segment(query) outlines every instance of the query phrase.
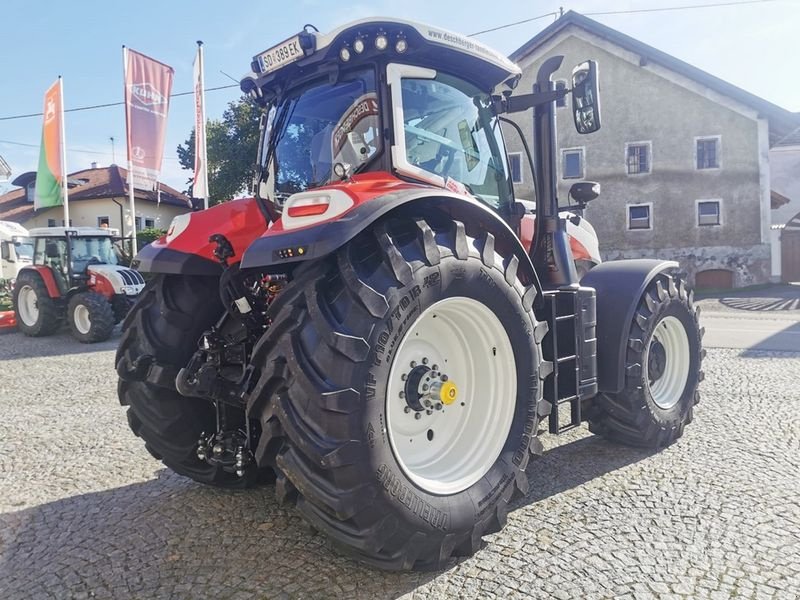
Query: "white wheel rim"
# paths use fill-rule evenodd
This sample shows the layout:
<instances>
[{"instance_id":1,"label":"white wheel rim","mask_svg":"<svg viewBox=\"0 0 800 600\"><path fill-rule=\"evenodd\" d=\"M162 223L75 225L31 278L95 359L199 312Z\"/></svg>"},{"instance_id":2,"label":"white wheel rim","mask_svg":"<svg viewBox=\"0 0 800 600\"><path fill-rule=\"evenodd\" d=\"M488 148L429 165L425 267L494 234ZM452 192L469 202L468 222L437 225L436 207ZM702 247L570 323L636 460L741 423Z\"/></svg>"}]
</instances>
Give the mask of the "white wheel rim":
<instances>
[{"instance_id":1,"label":"white wheel rim","mask_svg":"<svg viewBox=\"0 0 800 600\"><path fill-rule=\"evenodd\" d=\"M76 329L82 334L88 334L91 327L91 322L88 308L82 304L76 304L73 314L73 318Z\"/></svg>"},{"instance_id":2,"label":"white wheel rim","mask_svg":"<svg viewBox=\"0 0 800 600\"><path fill-rule=\"evenodd\" d=\"M32 326L37 322L39 315L38 301L36 292L30 285L24 285L20 290L17 297L17 308L20 318L25 325Z\"/></svg>"},{"instance_id":3,"label":"white wheel rim","mask_svg":"<svg viewBox=\"0 0 800 600\"><path fill-rule=\"evenodd\" d=\"M517 392L515 359L510 339L501 322L489 308L474 299L454 297L439 301L424 311L406 333L397 350L388 381L386 402L387 426L389 441L399 465L412 482L427 492L442 495L454 494L469 488L485 475L497 459L507 439L513 419ZM438 372L447 376L447 381L457 386L457 396L449 398L450 404L439 403L440 409L406 412L408 384L412 361L419 367L426 359L428 367L438 367Z\"/></svg>"},{"instance_id":4,"label":"white wheel rim","mask_svg":"<svg viewBox=\"0 0 800 600\"><path fill-rule=\"evenodd\" d=\"M658 323L648 346L647 354L644 359L645 380L649 387L651 396L656 405L663 409L670 409L678 403L684 391L688 379L690 366L690 352L688 336L681 321L674 316L667 316ZM654 380L650 381L650 370L651 366L650 355L655 343L659 343L663 346L665 362Z\"/></svg>"}]
</instances>

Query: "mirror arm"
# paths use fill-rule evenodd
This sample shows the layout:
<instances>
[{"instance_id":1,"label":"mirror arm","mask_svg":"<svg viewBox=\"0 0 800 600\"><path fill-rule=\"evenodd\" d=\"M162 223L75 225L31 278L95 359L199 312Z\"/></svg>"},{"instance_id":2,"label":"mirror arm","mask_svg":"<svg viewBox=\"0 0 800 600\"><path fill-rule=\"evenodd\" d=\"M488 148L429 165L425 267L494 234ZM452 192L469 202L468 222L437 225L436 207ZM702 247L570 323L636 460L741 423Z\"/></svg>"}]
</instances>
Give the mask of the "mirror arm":
<instances>
[{"instance_id":1,"label":"mirror arm","mask_svg":"<svg viewBox=\"0 0 800 600\"><path fill-rule=\"evenodd\" d=\"M567 89L554 90L508 97L501 100L499 98L495 100L495 108L498 114L509 114L522 112L563 98L573 90Z\"/></svg>"}]
</instances>

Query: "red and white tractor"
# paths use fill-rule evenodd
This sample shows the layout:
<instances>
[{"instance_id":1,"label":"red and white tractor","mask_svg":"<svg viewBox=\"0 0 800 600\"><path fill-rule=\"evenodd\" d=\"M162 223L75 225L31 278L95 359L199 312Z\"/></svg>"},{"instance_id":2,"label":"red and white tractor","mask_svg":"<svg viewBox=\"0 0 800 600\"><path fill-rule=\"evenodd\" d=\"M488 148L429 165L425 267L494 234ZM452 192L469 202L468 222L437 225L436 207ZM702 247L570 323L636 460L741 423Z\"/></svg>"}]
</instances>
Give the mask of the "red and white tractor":
<instances>
[{"instance_id":1,"label":"red and white tractor","mask_svg":"<svg viewBox=\"0 0 800 600\"><path fill-rule=\"evenodd\" d=\"M42 336L54 333L66 319L73 336L81 342L90 343L108 339L115 325L123 320L135 300L144 287L145 281L139 272L118 264L118 255L115 249L113 233L108 229L84 227L50 227L32 229L29 234L33 247L33 262L19 270L13 292L13 301L18 328L27 336Z\"/></svg>"},{"instance_id":2,"label":"red and white tractor","mask_svg":"<svg viewBox=\"0 0 800 600\"><path fill-rule=\"evenodd\" d=\"M360 560L387 569L440 568L453 556L475 553L483 536L503 528L510 505L529 490L526 468L543 447L538 436L542 420L554 434L588 419L590 430L618 442L656 448L675 442L692 419L703 357L696 307L675 262L659 260L608 261L595 266L579 279L575 263L581 251L566 232L572 216L600 193L593 182L576 183L561 206L556 195L555 101L569 95L578 133L589 134L601 127L596 62L587 61L574 68L569 89L556 89L552 80L564 57L552 56L540 67L533 93L516 92L521 70L505 57L469 37L405 20L365 19L324 34L311 27L255 56L240 86L263 110L257 198L236 200L175 218L166 236L143 249L133 263L153 275L125 322L116 360L120 401L128 407L128 423L153 455L176 472L208 484L241 488L274 477L278 498L294 503L310 524ZM527 152L535 181L535 211L515 199L500 121L526 140L505 114L533 110L533 153Z\"/></svg>"}]
</instances>

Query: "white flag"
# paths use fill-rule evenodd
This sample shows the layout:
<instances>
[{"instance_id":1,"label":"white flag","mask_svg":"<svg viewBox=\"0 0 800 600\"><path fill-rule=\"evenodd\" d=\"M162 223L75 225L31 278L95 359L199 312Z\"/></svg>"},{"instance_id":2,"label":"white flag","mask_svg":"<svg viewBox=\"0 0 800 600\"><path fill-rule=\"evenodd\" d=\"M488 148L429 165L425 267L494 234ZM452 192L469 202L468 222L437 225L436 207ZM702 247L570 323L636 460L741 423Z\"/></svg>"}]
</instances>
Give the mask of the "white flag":
<instances>
[{"instance_id":1,"label":"white flag","mask_svg":"<svg viewBox=\"0 0 800 600\"><path fill-rule=\"evenodd\" d=\"M202 42L198 41L198 48L193 67L194 81L195 113L195 154L194 177L192 197L204 199L204 208L208 208L208 179L207 158L206 125L204 94L203 53Z\"/></svg>"}]
</instances>

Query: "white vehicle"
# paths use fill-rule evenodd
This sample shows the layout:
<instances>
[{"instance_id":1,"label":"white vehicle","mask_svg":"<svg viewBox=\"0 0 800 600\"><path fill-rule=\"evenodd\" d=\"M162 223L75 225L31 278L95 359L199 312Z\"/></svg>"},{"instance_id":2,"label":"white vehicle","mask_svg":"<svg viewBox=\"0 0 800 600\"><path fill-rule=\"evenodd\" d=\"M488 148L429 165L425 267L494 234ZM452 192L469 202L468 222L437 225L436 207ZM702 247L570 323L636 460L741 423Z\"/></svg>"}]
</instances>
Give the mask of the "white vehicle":
<instances>
[{"instance_id":1,"label":"white vehicle","mask_svg":"<svg viewBox=\"0 0 800 600\"><path fill-rule=\"evenodd\" d=\"M20 269L32 263L33 247L32 242L28 237L28 230L18 223L7 221L0 221L0 281L11 282L15 280Z\"/></svg>"},{"instance_id":2,"label":"white vehicle","mask_svg":"<svg viewBox=\"0 0 800 600\"><path fill-rule=\"evenodd\" d=\"M29 234L33 249L33 261L19 271L14 289L14 304L18 326L23 333L30 336L43 336L53 333L65 317L74 336L81 342L88 343L102 341L109 337L115 324L123 319L145 284L143 277L136 271L119 264L112 230L92 227L50 227L32 229Z\"/></svg>"}]
</instances>

